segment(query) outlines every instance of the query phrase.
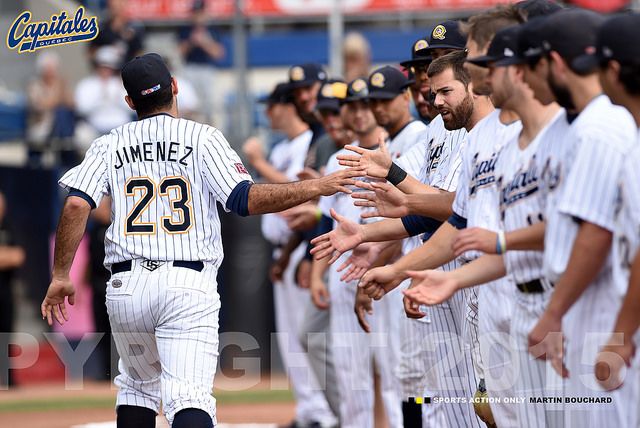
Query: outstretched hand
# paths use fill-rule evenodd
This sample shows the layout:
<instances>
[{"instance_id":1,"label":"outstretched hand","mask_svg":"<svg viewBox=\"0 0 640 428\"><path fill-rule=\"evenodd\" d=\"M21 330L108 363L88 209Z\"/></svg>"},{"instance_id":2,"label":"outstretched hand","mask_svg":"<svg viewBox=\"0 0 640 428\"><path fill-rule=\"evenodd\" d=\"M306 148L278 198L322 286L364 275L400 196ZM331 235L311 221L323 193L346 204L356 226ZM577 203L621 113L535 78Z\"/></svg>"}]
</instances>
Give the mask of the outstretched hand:
<instances>
[{"instance_id":1,"label":"outstretched hand","mask_svg":"<svg viewBox=\"0 0 640 428\"><path fill-rule=\"evenodd\" d=\"M386 265L388 266L378 267L373 269L365 273L362 277L358 285L359 287L363 289L364 293L375 300L380 300L386 294L398 286L405 278L402 274L395 269L393 265Z\"/></svg>"},{"instance_id":2,"label":"outstretched hand","mask_svg":"<svg viewBox=\"0 0 640 428\"><path fill-rule=\"evenodd\" d=\"M68 276L63 278L53 278L47 291L47 293L41 305L41 314L44 320L46 318L49 325L53 325L53 317L61 325L68 321L69 317L65 304L66 299L70 305L74 305L75 301L75 289Z\"/></svg>"},{"instance_id":3,"label":"outstretched hand","mask_svg":"<svg viewBox=\"0 0 640 428\"><path fill-rule=\"evenodd\" d=\"M482 252L486 254L495 254L498 234L494 232L481 228L475 227L460 230L457 234L452 245L456 258L465 252L474 250Z\"/></svg>"},{"instance_id":4,"label":"outstretched hand","mask_svg":"<svg viewBox=\"0 0 640 428\"><path fill-rule=\"evenodd\" d=\"M370 192L356 192L352 193L352 198L356 199L353 204L356 206L372 208L361 214L362 218L382 217L393 218L400 218L409 214L407 198L406 194L388 182L373 182L369 183L361 181L358 181L355 186L363 189L370 190Z\"/></svg>"},{"instance_id":5,"label":"outstretched hand","mask_svg":"<svg viewBox=\"0 0 640 428\"><path fill-rule=\"evenodd\" d=\"M355 167L340 170L317 179L319 193L323 196L330 196L336 193L341 192L349 194L353 192L346 186L351 186L355 184L356 180L353 179L356 177L361 177L365 175L365 169L362 167Z\"/></svg>"},{"instance_id":6,"label":"outstretched hand","mask_svg":"<svg viewBox=\"0 0 640 428\"><path fill-rule=\"evenodd\" d=\"M458 289L458 285L448 272L433 270L426 270L422 271L407 271L406 274L412 278L412 286L403 292L406 297L411 301L417 304L434 305L439 304L449 299Z\"/></svg>"},{"instance_id":7,"label":"outstretched hand","mask_svg":"<svg viewBox=\"0 0 640 428\"><path fill-rule=\"evenodd\" d=\"M337 272L341 272L346 269L346 272L341 276L340 281L347 282L359 279L363 276L377 258L380 253L379 245L372 243L363 243L354 248L350 256L338 267Z\"/></svg>"},{"instance_id":8,"label":"outstretched hand","mask_svg":"<svg viewBox=\"0 0 640 428\"><path fill-rule=\"evenodd\" d=\"M346 145L344 148L356 154L339 154L337 157L340 165L349 167L362 168L367 176L378 178L386 178L392 163L392 160L384 141L384 136L379 136L379 148L375 150L367 149L358 146Z\"/></svg>"},{"instance_id":9,"label":"outstretched hand","mask_svg":"<svg viewBox=\"0 0 640 428\"><path fill-rule=\"evenodd\" d=\"M331 264L339 258L341 254L358 246L363 240L361 225L358 224L337 213L334 209L330 209L330 213L333 218L338 224L332 231L319 236L313 239L311 243L315 247L309 252L318 260L325 258L330 256L329 264Z\"/></svg>"}]
</instances>

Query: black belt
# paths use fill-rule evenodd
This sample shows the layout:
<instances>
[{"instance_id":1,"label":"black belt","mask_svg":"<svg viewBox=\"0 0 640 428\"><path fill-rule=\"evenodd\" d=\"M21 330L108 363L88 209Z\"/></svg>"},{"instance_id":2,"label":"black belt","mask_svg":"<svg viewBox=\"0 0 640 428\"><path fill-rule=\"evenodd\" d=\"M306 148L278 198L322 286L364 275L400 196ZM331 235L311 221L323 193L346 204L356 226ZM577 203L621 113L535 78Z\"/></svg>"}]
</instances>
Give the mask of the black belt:
<instances>
[{"instance_id":1,"label":"black belt","mask_svg":"<svg viewBox=\"0 0 640 428\"><path fill-rule=\"evenodd\" d=\"M174 267L181 267L190 269L195 270L199 272L203 270L205 264L201 261L187 261L177 260L172 262ZM132 260L127 260L129 261L118 262L111 265L111 274L114 275L118 273L130 271L132 268ZM143 260L143 265L147 270L152 271L156 269L160 266L166 262L162 262L147 260ZM144 266L146 262L147 266Z\"/></svg>"},{"instance_id":2,"label":"black belt","mask_svg":"<svg viewBox=\"0 0 640 428\"><path fill-rule=\"evenodd\" d=\"M516 284L519 291L523 293L540 293L545 291L543 284L541 279L536 279L524 283L520 283ZM549 286L553 287L555 285L549 281Z\"/></svg>"}]
</instances>

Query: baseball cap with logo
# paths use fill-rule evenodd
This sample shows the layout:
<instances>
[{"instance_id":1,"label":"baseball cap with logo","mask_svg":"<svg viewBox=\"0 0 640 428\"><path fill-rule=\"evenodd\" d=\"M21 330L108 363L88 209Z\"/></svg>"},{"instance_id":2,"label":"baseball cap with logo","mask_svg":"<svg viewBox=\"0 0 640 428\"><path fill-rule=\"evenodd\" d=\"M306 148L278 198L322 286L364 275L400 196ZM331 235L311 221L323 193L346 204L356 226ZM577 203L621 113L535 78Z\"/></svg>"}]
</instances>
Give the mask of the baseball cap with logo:
<instances>
[{"instance_id":1,"label":"baseball cap with logo","mask_svg":"<svg viewBox=\"0 0 640 428\"><path fill-rule=\"evenodd\" d=\"M368 83L369 99L392 99L404 92L408 86L414 83L406 77L401 71L396 68L389 66L384 66L374 71L368 78Z\"/></svg>"},{"instance_id":2,"label":"baseball cap with logo","mask_svg":"<svg viewBox=\"0 0 640 428\"><path fill-rule=\"evenodd\" d=\"M505 66L517 64L524 62L524 59L516 55L518 40L518 34L521 27L517 24L497 31L488 48L486 55L473 58L468 58L467 61L481 67L488 67L490 62L497 66Z\"/></svg>"},{"instance_id":3,"label":"baseball cap with logo","mask_svg":"<svg viewBox=\"0 0 640 428\"><path fill-rule=\"evenodd\" d=\"M305 64L295 65L290 68L288 73L289 79L289 83L292 89L310 86L316 82L323 82L328 78L326 73L320 64L312 63L307 63Z\"/></svg>"},{"instance_id":4,"label":"baseball cap with logo","mask_svg":"<svg viewBox=\"0 0 640 428\"><path fill-rule=\"evenodd\" d=\"M459 21L446 21L435 26L431 33L428 44L427 50L438 49L465 49L467 39L460 30Z\"/></svg>"},{"instance_id":5,"label":"baseball cap with logo","mask_svg":"<svg viewBox=\"0 0 640 428\"><path fill-rule=\"evenodd\" d=\"M140 100L154 95L160 90L170 86L171 84L171 75L162 57L156 53L151 53L136 57L125 64L121 71L121 75L123 83L128 95L134 100Z\"/></svg>"},{"instance_id":6,"label":"baseball cap with logo","mask_svg":"<svg viewBox=\"0 0 640 428\"><path fill-rule=\"evenodd\" d=\"M346 97L342 101L343 104L351 102L360 101L368 101L369 97L369 90L367 82L364 78L356 78L347 85L347 90Z\"/></svg>"},{"instance_id":7,"label":"baseball cap with logo","mask_svg":"<svg viewBox=\"0 0 640 428\"><path fill-rule=\"evenodd\" d=\"M331 79L322 85L318 94L317 99L316 110L326 110L334 112L339 112L340 108L340 102L347 96L347 85L343 80L337 79Z\"/></svg>"},{"instance_id":8,"label":"baseball cap with logo","mask_svg":"<svg viewBox=\"0 0 640 428\"><path fill-rule=\"evenodd\" d=\"M569 65L575 72L574 63L579 56L595 52L596 36L600 28L605 20L604 16L592 11L581 9L567 9L555 13L544 18L542 23L537 30L539 36L542 41L542 47L545 53L553 51L557 52ZM590 70L583 70L586 72L592 71Z\"/></svg>"},{"instance_id":9,"label":"baseball cap with logo","mask_svg":"<svg viewBox=\"0 0 640 428\"><path fill-rule=\"evenodd\" d=\"M640 40L640 13L631 13L627 14L614 16L606 20L599 30L596 39L595 49L591 52L576 58L573 63L576 71L586 73L594 69L603 63L609 60L615 60L623 64L635 64L640 62L640 44L632 41Z\"/></svg>"},{"instance_id":10,"label":"baseball cap with logo","mask_svg":"<svg viewBox=\"0 0 640 428\"><path fill-rule=\"evenodd\" d=\"M259 103L272 104L285 104L292 103L292 98L291 89L289 86L288 82L282 82L277 84L271 92L266 96L259 98L258 101Z\"/></svg>"},{"instance_id":11,"label":"baseball cap with logo","mask_svg":"<svg viewBox=\"0 0 640 428\"><path fill-rule=\"evenodd\" d=\"M411 59L399 63L401 66L407 69L416 64L427 63L431 61L432 59L427 49L429 48L429 44L426 37L425 38L421 38L414 42L411 48Z\"/></svg>"}]
</instances>

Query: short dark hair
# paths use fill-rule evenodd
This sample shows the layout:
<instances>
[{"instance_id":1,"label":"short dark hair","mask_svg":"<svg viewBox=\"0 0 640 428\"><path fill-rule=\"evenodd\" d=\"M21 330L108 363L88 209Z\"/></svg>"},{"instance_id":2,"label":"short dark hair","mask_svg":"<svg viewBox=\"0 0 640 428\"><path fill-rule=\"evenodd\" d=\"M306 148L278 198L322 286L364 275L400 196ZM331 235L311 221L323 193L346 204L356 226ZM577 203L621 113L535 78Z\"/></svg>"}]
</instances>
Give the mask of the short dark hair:
<instances>
[{"instance_id":1,"label":"short dark hair","mask_svg":"<svg viewBox=\"0 0 640 428\"><path fill-rule=\"evenodd\" d=\"M159 90L152 95L139 99L133 100L134 107L139 117L147 116L168 108L171 108L173 104L173 93L172 84Z\"/></svg>"},{"instance_id":2,"label":"short dark hair","mask_svg":"<svg viewBox=\"0 0 640 428\"><path fill-rule=\"evenodd\" d=\"M461 23L461 30L472 40L476 43L481 50L488 46L496 32L504 28L523 23L526 21L526 16L522 9L513 4L508 5L500 5L485 12L473 16L465 23Z\"/></svg>"},{"instance_id":3,"label":"short dark hair","mask_svg":"<svg viewBox=\"0 0 640 428\"><path fill-rule=\"evenodd\" d=\"M640 96L640 61L636 61L629 63L621 63L620 65L619 78L626 91L633 96Z\"/></svg>"},{"instance_id":4,"label":"short dark hair","mask_svg":"<svg viewBox=\"0 0 640 428\"><path fill-rule=\"evenodd\" d=\"M471 78L464 66L467 55L466 51L462 50L458 50L447 54L434 60L429 66L427 73L428 77L430 78L443 72L448 69L452 69L453 73L455 79L463 83L466 89L471 81Z\"/></svg>"}]
</instances>

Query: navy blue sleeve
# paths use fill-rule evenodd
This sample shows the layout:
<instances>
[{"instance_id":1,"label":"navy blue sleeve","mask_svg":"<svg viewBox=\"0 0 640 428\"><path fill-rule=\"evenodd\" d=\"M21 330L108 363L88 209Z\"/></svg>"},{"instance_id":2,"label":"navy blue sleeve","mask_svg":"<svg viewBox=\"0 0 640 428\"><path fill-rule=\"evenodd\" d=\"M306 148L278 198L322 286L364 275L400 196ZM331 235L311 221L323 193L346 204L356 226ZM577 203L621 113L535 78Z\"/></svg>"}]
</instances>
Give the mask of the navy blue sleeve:
<instances>
[{"instance_id":1,"label":"navy blue sleeve","mask_svg":"<svg viewBox=\"0 0 640 428\"><path fill-rule=\"evenodd\" d=\"M231 211L239 215L244 217L250 214L248 209L249 191L253 183L247 180L245 180L237 184L229 196L226 203L226 208Z\"/></svg>"},{"instance_id":2,"label":"navy blue sleeve","mask_svg":"<svg viewBox=\"0 0 640 428\"><path fill-rule=\"evenodd\" d=\"M92 209L96 209L96 204L94 200L89 195L82 191L75 188L71 188L68 194L68 196L74 196L79 197L83 199L90 205Z\"/></svg>"},{"instance_id":3,"label":"navy blue sleeve","mask_svg":"<svg viewBox=\"0 0 640 428\"><path fill-rule=\"evenodd\" d=\"M461 216L454 212L449 218L447 221L453 226L457 229L463 229L467 227L467 220L466 218Z\"/></svg>"},{"instance_id":4,"label":"navy blue sleeve","mask_svg":"<svg viewBox=\"0 0 640 428\"><path fill-rule=\"evenodd\" d=\"M416 215L411 215L400 218L406 230L410 236L415 236L424 233L432 234L439 228L442 223L441 221L428 217Z\"/></svg>"}]
</instances>

